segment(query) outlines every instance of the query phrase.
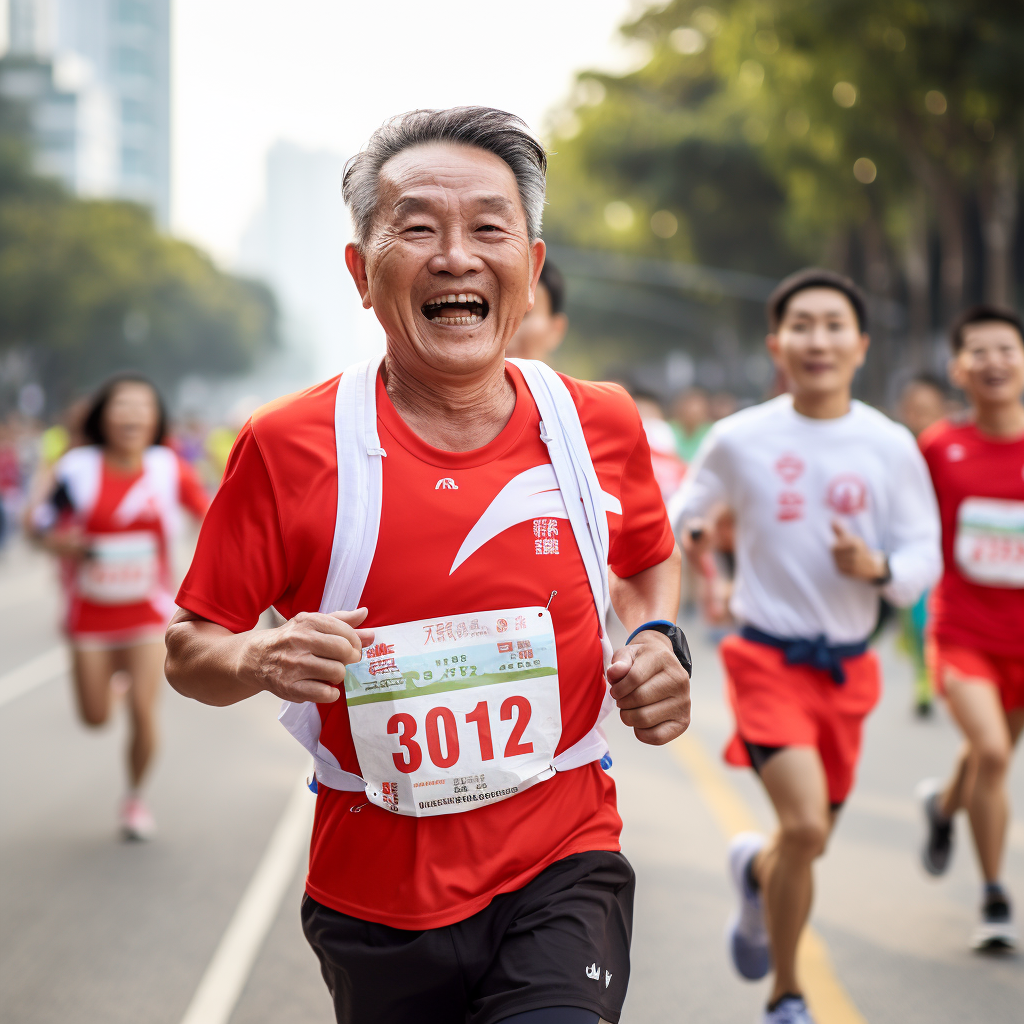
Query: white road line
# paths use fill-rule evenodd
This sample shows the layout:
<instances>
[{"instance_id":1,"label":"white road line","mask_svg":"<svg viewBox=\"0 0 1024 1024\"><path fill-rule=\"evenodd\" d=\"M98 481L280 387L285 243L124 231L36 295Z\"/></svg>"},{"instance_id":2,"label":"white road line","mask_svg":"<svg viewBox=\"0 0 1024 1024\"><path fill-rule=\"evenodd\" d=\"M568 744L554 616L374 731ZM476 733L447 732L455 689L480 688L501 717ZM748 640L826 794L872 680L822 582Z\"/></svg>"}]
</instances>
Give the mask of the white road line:
<instances>
[{"instance_id":1,"label":"white road line","mask_svg":"<svg viewBox=\"0 0 1024 1024\"><path fill-rule=\"evenodd\" d=\"M69 670L69 659L67 649L63 645L52 648L0 677L0 707L39 686L58 678Z\"/></svg>"},{"instance_id":2,"label":"white road line","mask_svg":"<svg viewBox=\"0 0 1024 1024\"><path fill-rule=\"evenodd\" d=\"M278 823L261 860L198 986L181 1024L227 1024L238 1000L285 892L291 881L310 834L315 801L303 778L301 786L294 791Z\"/></svg>"}]
</instances>

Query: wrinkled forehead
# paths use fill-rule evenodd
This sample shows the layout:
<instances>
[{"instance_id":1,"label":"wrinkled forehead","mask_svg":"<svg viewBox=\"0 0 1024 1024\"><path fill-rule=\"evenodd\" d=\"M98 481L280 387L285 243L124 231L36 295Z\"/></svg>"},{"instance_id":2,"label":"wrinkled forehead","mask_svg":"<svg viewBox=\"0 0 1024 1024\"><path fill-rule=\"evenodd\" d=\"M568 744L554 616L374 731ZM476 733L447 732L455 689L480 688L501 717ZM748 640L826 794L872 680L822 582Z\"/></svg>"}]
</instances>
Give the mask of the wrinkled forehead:
<instances>
[{"instance_id":1,"label":"wrinkled forehead","mask_svg":"<svg viewBox=\"0 0 1024 1024\"><path fill-rule=\"evenodd\" d=\"M430 143L407 148L388 160L380 169L378 216L387 219L423 212L445 213L454 210L468 216L481 212L489 212L521 221L524 226L526 220L515 175L506 161L488 151L470 145Z\"/></svg>"},{"instance_id":2,"label":"wrinkled forehead","mask_svg":"<svg viewBox=\"0 0 1024 1024\"><path fill-rule=\"evenodd\" d=\"M799 290L787 300L781 326L800 319L839 318L857 324L856 312L849 298L842 292L832 287L813 287Z\"/></svg>"}]
</instances>

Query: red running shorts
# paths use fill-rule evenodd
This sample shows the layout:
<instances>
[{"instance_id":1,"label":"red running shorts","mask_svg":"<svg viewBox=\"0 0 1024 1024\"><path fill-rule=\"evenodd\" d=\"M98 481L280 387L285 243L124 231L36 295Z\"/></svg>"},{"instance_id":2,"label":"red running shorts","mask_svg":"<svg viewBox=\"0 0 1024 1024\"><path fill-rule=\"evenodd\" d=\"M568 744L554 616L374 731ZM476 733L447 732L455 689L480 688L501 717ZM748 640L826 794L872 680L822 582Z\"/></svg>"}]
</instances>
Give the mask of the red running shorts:
<instances>
[{"instance_id":1,"label":"red running shorts","mask_svg":"<svg viewBox=\"0 0 1024 1024\"><path fill-rule=\"evenodd\" d=\"M993 686L998 690L1003 708L1007 713L1024 707L1024 659L986 653L976 649L946 644L933 640L928 646L928 659L939 693L946 695L947 674L951 674L968 683Z\"/></svg>"},{"instance_id":2,"label":"red running shorts","mask_svg":"<svg viewBox=\"0 0 1024 1024\"><path fill-rule=\"evenodd\" d=\"M738 767L752 766L744 742L772 747L810 746L818 751L826 773L830 804L842 804L851 790L860 753L863 721L878 701L880 690L880 668L873 650L844 661L846 683L836 684L828 672L805 665L786 665L783 651L733 635L723 639L719 649L726 672L728 692L736 720L736 731L725 751L725 761Z\"/></svg>"}]
</instances>

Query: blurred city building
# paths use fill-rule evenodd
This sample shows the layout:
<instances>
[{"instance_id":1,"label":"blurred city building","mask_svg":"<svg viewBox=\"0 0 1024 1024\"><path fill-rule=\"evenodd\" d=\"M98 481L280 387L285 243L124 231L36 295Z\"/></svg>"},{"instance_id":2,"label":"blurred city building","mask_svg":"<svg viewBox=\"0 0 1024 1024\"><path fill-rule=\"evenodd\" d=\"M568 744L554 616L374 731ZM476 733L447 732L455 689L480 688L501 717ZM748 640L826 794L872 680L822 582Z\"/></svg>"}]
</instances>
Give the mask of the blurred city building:
<instances>
[{"instance_id":1,"label":"blurred city building","mask_svg":"<svg viewBox=\"0 0 1024 1024\"><path fill-rule=\"evenodd\" d=\"M254 214L239 244L236 265L239 271L261 277L272 286L281 304L286 361L297 371L311 374L313 379L326 379L383 345L383 335L372 312L363 310L345 265L344 248L351 235L349 220L340 195L345 158L330 151L315 151L284 141L276 143L267 153L264 205ZM297 386L313 382L303 379Z\"/></svg>"},{"instance_id":2,"label":"blurred city building","mask_svg":"<svg viewBox=\"0 0 1024 1024\"><path fill-rule=\"evenodd\" d=\"M6 54L0 61L0 94L26 105L38 172L60 179L76 195L126 198L150 206L160 226L168 224L170 201L170 0L7 0L8 37Z\"/></svg>"}]
</instances>

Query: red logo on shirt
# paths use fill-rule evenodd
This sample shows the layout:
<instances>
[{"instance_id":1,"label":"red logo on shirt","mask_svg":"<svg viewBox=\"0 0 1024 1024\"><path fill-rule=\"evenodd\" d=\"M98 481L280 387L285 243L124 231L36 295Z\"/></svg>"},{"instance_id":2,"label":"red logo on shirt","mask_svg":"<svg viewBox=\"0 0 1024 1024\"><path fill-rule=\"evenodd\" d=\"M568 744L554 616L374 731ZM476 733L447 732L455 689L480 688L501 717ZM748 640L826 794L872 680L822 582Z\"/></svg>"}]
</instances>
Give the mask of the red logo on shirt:
<instances>
[{"instance_id":1,"label":"red logo on shirt","mask_svg":"<svg viewBox=\"0 0 1024 1024\"><path fill-rule=\"evenodd\" d=\"M805 469L805 464L799 457L791 453L786 453L779 458L775 465L775 469L787 484L792 484L798 479Z\"/></svg>"},{"instance_id":2,"label":"red logo on shirt","mask_svg":"<svg viewBox=\"0 0 1024 1024\"><path fill-rule=\"evenodd\" d=\"M844 515L853 515L865 510L867 503L867 487L863 480L855 474L841 474L833 479L828 485L826 498L828 506L838 513Z\"/></svg>"},{"instance_id":3,"label":"red logo on shirt","mask_svg":"<svg viewBox=\"0 0 1024 1024\"><path fill-rule=\"evenodd\" d=\"M791 521L803 518L805 499L800 493L792 491L783 491L778 496L777 519L781 521Z\"/></svg>"}]
</instances>

